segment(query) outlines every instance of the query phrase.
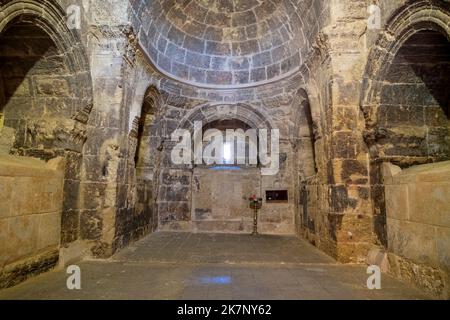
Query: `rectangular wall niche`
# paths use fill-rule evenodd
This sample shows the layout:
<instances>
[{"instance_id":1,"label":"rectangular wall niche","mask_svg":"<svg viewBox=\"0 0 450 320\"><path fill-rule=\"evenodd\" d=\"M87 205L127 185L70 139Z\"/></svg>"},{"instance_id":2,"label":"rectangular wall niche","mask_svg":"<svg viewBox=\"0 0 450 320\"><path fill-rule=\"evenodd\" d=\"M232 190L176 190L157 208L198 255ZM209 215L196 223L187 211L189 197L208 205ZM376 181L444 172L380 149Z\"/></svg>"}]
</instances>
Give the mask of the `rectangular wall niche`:
<instances>
[{"instance_id":1,"label":"rectangular wall niche","mask_svg":"<svg viewBox=\"0 0 450 320\"><path fill-rule=\"evenodd\" d=\"M288 191L286 190L275 190L271 191L266 191L266 202L271 203L287 203L288 201Z\"/></svg>"}]
</instances>

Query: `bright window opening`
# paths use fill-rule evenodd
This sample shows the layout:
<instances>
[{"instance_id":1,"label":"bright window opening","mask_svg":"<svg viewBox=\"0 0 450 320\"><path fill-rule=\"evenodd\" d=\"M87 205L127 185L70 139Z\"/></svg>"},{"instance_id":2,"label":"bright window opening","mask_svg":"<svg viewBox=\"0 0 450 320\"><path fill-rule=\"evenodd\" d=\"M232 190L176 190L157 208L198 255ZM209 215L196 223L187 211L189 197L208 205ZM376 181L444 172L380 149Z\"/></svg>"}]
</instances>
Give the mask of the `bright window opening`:
<instances>
[{"instance_id":1,"label":"bright window opening","mask_svg":"<svg viewBox=\"0 0 450 320\"><path fill-rule=\"evenodd\" d=\"M223 156L224 164L234 164L234 158L232 154L232 144L229 142L225 143L224 142Z\"/></svg>"}]
</instances>

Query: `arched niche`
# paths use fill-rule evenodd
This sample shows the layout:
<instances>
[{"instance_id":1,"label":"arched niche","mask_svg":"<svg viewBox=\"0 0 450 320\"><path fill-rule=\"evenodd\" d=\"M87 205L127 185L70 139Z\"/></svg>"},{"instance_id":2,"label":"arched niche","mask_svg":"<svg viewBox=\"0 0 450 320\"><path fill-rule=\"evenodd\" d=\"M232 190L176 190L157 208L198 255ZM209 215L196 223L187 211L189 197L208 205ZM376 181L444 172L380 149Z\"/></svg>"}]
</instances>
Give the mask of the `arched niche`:
<instances>
[{"instance_id":1,"label":"arched niche","mask_svg":"<svg viewBox=\"0 0 450 320\"><path fill-rule=\"evenodd\" d=\"M388 247L385 190L381 167L384 162L393 163L403 168L431 162L437 162L450 159L450 145L449 96L448 92L450 63L450 28L448 24L450 13L448 6L441 1L418 1L408 3L395 12L387 24L386 29L382 32L370 53L363 80L361 99L360 105L365 117L365 140L370 149L370 168L371 196L373 200L375 231L381 244Z\"/></svg>"},{"instance_id":2,"label":"arched niche","mask_svg":"<svg viewBox=\"0 0 450 320\"><path fill-rule=\"evenodd\" d=\"M39 158L47 161L56 157L64 157L66 161L64 184L63 207L61 237L63 246L79 238L79 221L80 207L79 200L83 146L87 138L86 132L90 114L93 106L92 84L87 56L77 30L71 30L65 25L66 14L63 8L55 1L29 1L3 1L0 5L2 16L0 23L0 87L0 110L2 114L1 143L1 152L21 156Z\"/></svg>"}]
</instances>

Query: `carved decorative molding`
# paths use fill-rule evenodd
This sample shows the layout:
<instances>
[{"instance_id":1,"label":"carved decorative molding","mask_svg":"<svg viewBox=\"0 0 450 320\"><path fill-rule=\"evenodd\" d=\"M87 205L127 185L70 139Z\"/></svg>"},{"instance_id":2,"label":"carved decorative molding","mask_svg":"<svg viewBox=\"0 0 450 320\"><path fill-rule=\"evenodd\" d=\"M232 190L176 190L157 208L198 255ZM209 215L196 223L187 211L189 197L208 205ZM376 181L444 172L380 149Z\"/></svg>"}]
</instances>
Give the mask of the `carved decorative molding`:
<instances>
[{"instance_id":1,"label":"carved decorative molding","mask_svg":"<svg viewBox=\"0 0 450 320\"><path fill-rule=\"evenodd\" d=\"M73 116L72 115L72 119L78 122L83 124L87 124L93 107L93 103L91 102Z\"/></svg>"},{"instance_id":2,"label":"carved decorative molding","mask_svg":"<svg viewBox=\"0 0 450 320\"><path fill-rule=\"evenodd\" d=\"M139 134L139 130L140 118L136 116L133 121L132 124L130 132L130 138L137 139Z\"/></svg>"},{"instance_id":3,"label":"carved decorative molding","mask_svg":"<svg viewBox=\"0 0 450 320\"><path fill-rule=\"evenodd\" d=\"M74 128L72 129L70 137L70 143L71 149L75 151L81 151L82 148L87 139L87 125L94 103L90 102L82 109L72 116L72 118L75 122Z\"/></svg>"}]
</instances>

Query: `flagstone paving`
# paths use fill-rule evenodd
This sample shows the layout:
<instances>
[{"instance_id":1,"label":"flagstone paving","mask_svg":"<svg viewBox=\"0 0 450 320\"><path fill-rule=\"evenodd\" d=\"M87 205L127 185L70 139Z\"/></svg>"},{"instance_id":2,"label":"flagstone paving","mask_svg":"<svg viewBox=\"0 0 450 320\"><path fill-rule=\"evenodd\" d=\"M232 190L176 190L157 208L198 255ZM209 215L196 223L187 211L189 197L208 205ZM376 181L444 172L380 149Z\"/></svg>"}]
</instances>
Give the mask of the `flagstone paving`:
<instances>
[{"instance_id":1,"label":"flagstone paving","mask_svg":"<svg viewBox=\"0 0 450 320\"><path fill-rule=\"evenodd\" d=\"M366 284L368 275L364 266L339 264L308 243L295 237L235 235L225 234L202 234L157 232L136 243L107 260L97 261L83 261L77 264L81 270L81 290L68 290L66 282L69 275L63 270L55 270L29 280L13 288L0 291L0 299L185 299L189 300L248 299L255 300L308 299L431 299L422 292L387 275L382 274L382 290L369 290Z\"/></svg>"}]
</instances>

